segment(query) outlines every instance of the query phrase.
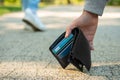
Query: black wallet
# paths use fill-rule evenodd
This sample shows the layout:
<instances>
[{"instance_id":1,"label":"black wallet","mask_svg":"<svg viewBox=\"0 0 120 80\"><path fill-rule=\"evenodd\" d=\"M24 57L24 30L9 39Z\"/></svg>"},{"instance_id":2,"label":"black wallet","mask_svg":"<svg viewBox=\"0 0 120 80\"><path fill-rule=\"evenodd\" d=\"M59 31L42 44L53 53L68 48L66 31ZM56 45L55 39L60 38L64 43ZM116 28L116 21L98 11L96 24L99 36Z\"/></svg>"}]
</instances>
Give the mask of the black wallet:
<instances>
[{"instance_id":1,"label":"black wallet","mask_svg":"<svg viewBox=\"0 0 120 80\"><path fill-rule=\"evenodd\" d=\"M74 29L73 29L71 34L70 34L68 38L65 38L65 32L60 35L53 43L49 48L49 49L54 56L58 61L62 67L62 68L66 68L69 64L70 63L74 65L75 67L81 71L83 71L83 66L85 66L89 72L91 65L91 54L89 44L87 40L81 30L77 28L76 28Z\"/></svg>"}]
</instances>

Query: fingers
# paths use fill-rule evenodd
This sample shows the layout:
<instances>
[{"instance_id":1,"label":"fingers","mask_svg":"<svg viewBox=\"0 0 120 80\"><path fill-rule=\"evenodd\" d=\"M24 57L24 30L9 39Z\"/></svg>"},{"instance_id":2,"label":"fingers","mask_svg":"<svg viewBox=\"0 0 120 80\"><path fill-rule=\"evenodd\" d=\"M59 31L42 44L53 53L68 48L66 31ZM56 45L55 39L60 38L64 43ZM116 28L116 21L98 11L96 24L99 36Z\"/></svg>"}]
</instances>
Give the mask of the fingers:
<instances>
[{"instance_id":1,"label":"fingers","mask_svg":"<svg viewBox=\"0 0 120 80\"><path fill-rule=\"evenodd\" d=\"M90 50L94 50L93 41L91 41L89 42L90 48Z\"/></svg>"},{"instance_id":2,"label":"fingers","mask_svg":"<svg viewBox=\"0 0 120 80\"><path fill-rule=\"evenodd\" d=\"M68 26L66 30L65 38L66 38L70 35L72 31L76 26L71 26L73 25L69 26Z\"/></svg>"},{"instance_id":3,"label":"fingers","mask_svg":"<svg viewBox=\"0 0 120 80\"><path fill-rule=\"evenodd\" d=\"M72 29L69 27L67 27L65 37L66 39L71 33Z\"/></svg>"},{"instance_id":4,"label":"fingers","mask_svg":"<svg viewBox=\"0 0 120 80\"><path fill-rule=\"evenodd\" d=\"M94 50L94 46L92 45L90 45L90 50Z\"/></svg>"},{"instance_id":5,"label":"fingers","mask_svg":"<svg viewBox=\"0 0 120 80\"><path fill-rule=\"evenodd\" d=\"M66 38L70 35L72 30L76 27L76 22L74 21L66 28L66 32L65 37Z\"/></svg>"}]
</instances>

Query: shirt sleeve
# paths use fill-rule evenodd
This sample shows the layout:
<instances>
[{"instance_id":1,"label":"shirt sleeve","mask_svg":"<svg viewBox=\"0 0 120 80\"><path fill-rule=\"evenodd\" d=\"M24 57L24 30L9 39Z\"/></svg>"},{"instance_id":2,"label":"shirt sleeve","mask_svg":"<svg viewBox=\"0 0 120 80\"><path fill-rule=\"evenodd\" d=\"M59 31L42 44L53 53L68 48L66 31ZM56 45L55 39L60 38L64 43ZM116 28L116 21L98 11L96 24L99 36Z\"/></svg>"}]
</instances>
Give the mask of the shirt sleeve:
<instances>
[{"instance_id":1,"label":"shirt sleeve","mask_svg":"<svg viewBox=\"0 0 120 80\"><path fill-rule=\"evenodd\" d=\"M84 10L91 12L95 14L99 14L97 15L102 16L103 12L103 11L108 0L86 0L85 3Z\"/></svg>"}]
</instances>

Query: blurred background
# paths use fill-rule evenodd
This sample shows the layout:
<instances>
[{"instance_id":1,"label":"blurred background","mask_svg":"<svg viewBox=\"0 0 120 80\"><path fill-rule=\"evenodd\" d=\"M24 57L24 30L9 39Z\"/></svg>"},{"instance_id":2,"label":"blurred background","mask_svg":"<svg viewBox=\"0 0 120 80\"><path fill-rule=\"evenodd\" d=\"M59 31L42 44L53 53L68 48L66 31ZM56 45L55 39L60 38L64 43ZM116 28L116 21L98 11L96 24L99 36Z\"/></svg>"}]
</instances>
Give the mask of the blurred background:
<instances>
[{"instance_id":1,"label":"blurred background","mask_svg":"<svg viewBox=\"0 0 120 80\"><path fill-rule=\"evenodd\" d=\"M21 0L0 0L0 15L1 15L12 12L19 11L21 10ZM84 4L84 0L41 0L41 2L39 6L39 7L43 8L51 5L83 5ZM110 0L107 5L110 6L120 6L120 0Z\"/></svg>"}]
</instances>

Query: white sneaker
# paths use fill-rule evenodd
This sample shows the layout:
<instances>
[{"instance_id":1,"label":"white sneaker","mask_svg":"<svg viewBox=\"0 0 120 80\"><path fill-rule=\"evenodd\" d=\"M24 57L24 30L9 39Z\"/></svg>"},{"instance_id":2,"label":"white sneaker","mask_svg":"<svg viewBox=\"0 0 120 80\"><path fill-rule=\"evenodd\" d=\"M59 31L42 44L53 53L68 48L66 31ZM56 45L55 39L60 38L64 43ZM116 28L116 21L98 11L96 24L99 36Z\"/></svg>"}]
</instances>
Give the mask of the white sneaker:
<instances>
[{"instance_id":1,"label":"white sneaker","mask_svg":"<svg viewBox=\"0 0 120 80\"><path fill-rule=\"evenodd\" d=\"M30 9L26 9L25 13L25 17L23 19L24 22L30 25L31 25L32 28L36 31L37 30L42 31L46 30L46 28L42 22L40 20L37 15L34 15Z\"/></svg>"}]
</instances>

